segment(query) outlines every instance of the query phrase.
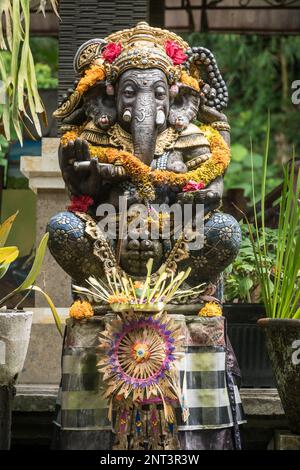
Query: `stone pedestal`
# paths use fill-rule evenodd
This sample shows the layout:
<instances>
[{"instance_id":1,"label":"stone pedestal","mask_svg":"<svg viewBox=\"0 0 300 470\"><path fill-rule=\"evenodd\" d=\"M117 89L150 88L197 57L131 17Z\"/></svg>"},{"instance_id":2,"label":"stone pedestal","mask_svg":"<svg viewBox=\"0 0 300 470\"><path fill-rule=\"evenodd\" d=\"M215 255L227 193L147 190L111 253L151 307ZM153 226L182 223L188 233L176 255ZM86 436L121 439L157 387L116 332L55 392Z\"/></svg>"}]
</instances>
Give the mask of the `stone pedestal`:
<instances>
[{"instance_id":1,"label":"stone pedestal","mask_svg":"<svg viewBox=\"0 0 300 470\"><path fill-rule=\"evenodd\" d=\"M39 386L58 385L61 377L61 360L62 338L58 332L50 308L33 308L33 319L30 340L26 358L22 372L20 375L18 383L24 385L41 387ZM57 310L64 330L65 319L68 317L68 308L60 308L59 305L56 305Z\"/></svg>"},{"instance_id":2,"label":"stone pedestal","mask_svg":"<svg viewBox=\"0 0 300 470\"><path fill-rule=\"evenodd\" d=\"M278 430L276 432L275 430L274 446L274 450L300 450L300 435L296 435L289 432L290 431L283 430L285 431Z\"/></svg>"},{"instance_id":3,"label":"stone pedestal","mask_svg":"<svg viewBox=\"0 0 300 470\"><path fill-rule=\"evenodd\" d=\"M37 212L36 217L37 225L36 236L37 244L44 234L47 223L50 217L60 211L64 210L68 204L68 198L59 167L57 154L59 142L59 138L42 138L42 153L41 157L37 157L25 156L21 158L21 164L20 168L23 174L28 178L30 189L37 194ZM71 283L70 278L59 266L48 251L47 252L43 264L41 274L37 281L37 285L44 289L49 294L56 305L67 306L71 303ZM36 295L36 307L47 306L46 302L40 295Z\"/></svg>"}]
</instances>

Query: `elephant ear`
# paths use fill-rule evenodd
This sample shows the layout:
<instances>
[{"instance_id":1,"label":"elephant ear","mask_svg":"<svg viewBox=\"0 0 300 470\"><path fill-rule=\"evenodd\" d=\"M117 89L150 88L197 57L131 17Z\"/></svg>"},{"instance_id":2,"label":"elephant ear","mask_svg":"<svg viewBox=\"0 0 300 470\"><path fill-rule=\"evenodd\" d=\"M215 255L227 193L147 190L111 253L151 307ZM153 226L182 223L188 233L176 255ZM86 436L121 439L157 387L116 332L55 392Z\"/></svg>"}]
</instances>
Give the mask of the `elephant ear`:
<instances>
[{"instance_id":1,"label":"elephant ear","mask_svg":"<svg viewBox=\"0 0 300 470\"><path fill-rule=\"evenodd\" d=\"M228 101L228 92L226 84L220 72L215 58L213 54L209 49L202 47L193 47L191 54L192 58L191 67L195 67L198 71L201 78L205 83L202 89L203 97L203 104L204 104L219 111L227 107Z\"/></svg>"},{"instance_id":2,"label":"elephant ear","mask_svg":"<svg viewBox=\"0 0 300 470\"><path fill-rule=\"evenodd\" d=\"M69 89L67 94L63 96L58 108L53 114L54 118L60 119L62 124L75 125L81 125L86 119L85 111L83 105L82 95L75 90ZM73 65L76 74L81 75L84 73L85 69L102 60L101 55L103 47L108 43L102 39L96 38L85 42L79 48L74 58ZM78 82L75 82L75 88Z\"/></svg>"},{"instance_id":3,"label":"elephant ear","mask_svg":"<svg viewBox=\"0 0 300 470\"><path fill-rule=\"evenodd\" d=\"M99 38L95 38L85 42L79 48L74 58L73 65L74 69L77 74L82 74L85 69L93 64L97 62L97 60L101 60L101 55L103 47L107 44L105 40Z\"/></svg>"},{"instance_id":4,"label":"elephant ear","mask_svg":"<svg viewBox=\"0 0 300 470\"><path fill-rule=\"evenodd\" d=\"M68 94L64 95L62 100L59 104L59 106L53 113L53 117L60 120L62 124L81 125L86 119L85 112L83 107L83 103L82 96L76 91L68 90Z\"/></svg>"},{"instance_id":5,"label":"elephant ear","mask_svg":"<svg viewBox=\"0 0 300 470\"><path fill-rule=\"evenodd\" d=\"M192 121L196 118L199 107L200 101L200 97L199 93L192 88L186 85L178 84L178 92L171 102L168 118L170 124L176 128L180 130L186 128L189 124Z\"/></svg>"}]
</instances>

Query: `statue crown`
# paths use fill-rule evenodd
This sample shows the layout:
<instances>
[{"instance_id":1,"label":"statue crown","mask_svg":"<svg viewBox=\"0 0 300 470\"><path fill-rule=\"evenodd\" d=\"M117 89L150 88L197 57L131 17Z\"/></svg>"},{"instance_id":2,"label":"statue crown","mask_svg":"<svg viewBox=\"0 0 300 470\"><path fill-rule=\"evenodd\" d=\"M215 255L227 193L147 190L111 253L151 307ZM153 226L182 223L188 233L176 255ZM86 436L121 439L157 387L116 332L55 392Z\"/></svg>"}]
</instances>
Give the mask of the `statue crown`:
<instances>
[{"instance_id":1,"label":"statue crown","mask_svg":"<svg viewBox=\"0 0 300 470\"><path fill-rule=\"evenodd\" d=\"M125 71L132 68L138 68L145 69L154 67L163 70L170 84L179 79L181 72L181 68L173 62L172 58L166 53L166 44L173 41L179 49L185 50L189 47L188 44L175 34L169 31L158 28L151 27L148 23L143 21L138 23L134 28L128 29L114 33L105 38L106 43L119 43L122 47L122 51L111 64L106 64L106 72L108 77L113 81L121 74Z\"/></svg>"}]
</instances>

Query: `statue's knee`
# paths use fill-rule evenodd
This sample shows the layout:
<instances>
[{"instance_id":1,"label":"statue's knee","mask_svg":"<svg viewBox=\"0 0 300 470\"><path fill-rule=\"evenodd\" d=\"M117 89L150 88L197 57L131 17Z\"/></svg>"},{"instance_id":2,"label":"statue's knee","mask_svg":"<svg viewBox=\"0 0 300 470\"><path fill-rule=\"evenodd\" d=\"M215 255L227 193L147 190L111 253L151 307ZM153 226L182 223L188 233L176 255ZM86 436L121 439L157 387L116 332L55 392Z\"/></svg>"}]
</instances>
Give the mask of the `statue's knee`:
<instances>
[{"instance_id":1,"label":"statue's knee","mask_svg":"<svg viewBox=\"0 0 300 470\"><path fill-rule=\"evenodd\" d=\"M50 219L47 225L46 231L49 232L49 249L61 249L68 244L73 241L79 242L84 236L85 224L74 214L70 212L60 212L54 216Z\"/></svg>"},{"instance_id":2,"label":"statue's knee","mask_svg":"<svg viewBox=\"0 0 300 470\"><path fill-rule=\"evenodd\" d=\"M214 246L220 250L225 250L229 256L235 256L238 252L240 246L241 240L241 230L239 225L235 218L228 214L219 213L215 213L208 221L205 226L205 234L206 244L210 246Z\"/></svg>"}]
</instances>

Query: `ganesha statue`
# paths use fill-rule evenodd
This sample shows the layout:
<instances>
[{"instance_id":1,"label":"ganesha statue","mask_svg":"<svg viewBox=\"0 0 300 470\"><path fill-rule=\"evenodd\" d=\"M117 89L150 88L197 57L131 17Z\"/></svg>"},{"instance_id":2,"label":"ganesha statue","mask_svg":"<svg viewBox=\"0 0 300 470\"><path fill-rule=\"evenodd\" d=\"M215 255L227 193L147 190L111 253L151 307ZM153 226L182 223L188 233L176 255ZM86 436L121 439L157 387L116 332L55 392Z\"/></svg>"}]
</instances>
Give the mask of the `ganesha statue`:
<instances>
[{"instance_id":1,"label":"ganesha statue","mask_svg":"<svg viewBox=\"0 0 300 470\"><path fill-rule=\"evenodd\" d=\"M141 21L136 27L112 34L104 39L93 39L81 45L74 59L74 68L79 78L70 94L66 97L54 115L61 120L61 144L59 150L59 161L63 177L72 200L68 210L55 215L49 222L47 229L50 233L49 246L52 255L76 283L83 283L88 276L102 277L105 262L114 262L133 277L145 276L147 259L153 258L156 271L163 262L177 268L188 266L192 267L188 282L191 286L206 283L210 295L215 292L222 272L232 261L238 252L240 240L240 227L233 217L220 212L223 187L223 177L230 160L230 127L222 110L227 105L228 92L213 55L209 50L202 47L190 47L182 38L168 31L152 27ZM152 204L204 205L204 244L190 251L183 235L151 238L145 228L136 230L135 235L123 237L122 244L118 242L118 234L114 237L106 237L98 226L97 208L103 204L111 204L116 208L117 227L120 231L120 217L119 203L121 195L126 197L127 207L141 203L146 204L150 215Z\"/></svg>"},{"instance_id":2,"label":"ganesha statue","mask_svg":"<svg viewBox=\"0 0 300 470\"><path fill-rule=\"evenodd\" d=\"M74 68L78 79L55 113L61 124L61 140L59 150L59 164L71 201L66 211L53 216L48 224L50 252L72 279L75 299L68 319L63 352L62 375L61 429L64 433L64 448L111 448L111 434L107 416L116 433L115 449L211 449L240 448L238 425L244 420L237 384L238 368L226 334L226 323L222 313L222 273L237 255L241 238L240 228L233 216L221 213L223 178L230 161L230 127L223 112L228 100L228 92L213 55L207 48L191 47L176 34L140 22L133 28L114 33L104 39L93 39L81 45L74 59ZM93 381L89 384L81 375L86 369ZM96 361L102 378L98 379ZM182 411L181 418L177 417L179 407ZM97 395L104 388L104 396Z\"/></svg>"}]
</instances>

